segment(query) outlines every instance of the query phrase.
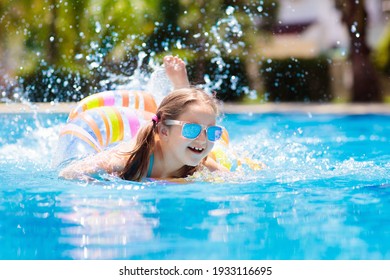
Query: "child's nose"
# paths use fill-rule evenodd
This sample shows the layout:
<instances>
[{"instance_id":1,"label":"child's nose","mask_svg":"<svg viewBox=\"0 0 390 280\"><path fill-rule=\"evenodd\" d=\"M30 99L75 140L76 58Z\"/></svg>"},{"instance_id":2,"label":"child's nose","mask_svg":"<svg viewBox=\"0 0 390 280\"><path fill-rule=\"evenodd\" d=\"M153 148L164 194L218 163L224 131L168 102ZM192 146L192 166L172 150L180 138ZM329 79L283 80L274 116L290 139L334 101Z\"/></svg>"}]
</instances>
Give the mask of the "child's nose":
<instances>
[{"instance_id":1,"label":"child's nose","mask_svg":"<svg viewBox=\"0 0 390 280\"><path fill-rule=\"evenodd\" d=\"M198 137L197 138L198 141L206 141L207 139L206 130L202 130Z\"/></svg>"}]
</instances>

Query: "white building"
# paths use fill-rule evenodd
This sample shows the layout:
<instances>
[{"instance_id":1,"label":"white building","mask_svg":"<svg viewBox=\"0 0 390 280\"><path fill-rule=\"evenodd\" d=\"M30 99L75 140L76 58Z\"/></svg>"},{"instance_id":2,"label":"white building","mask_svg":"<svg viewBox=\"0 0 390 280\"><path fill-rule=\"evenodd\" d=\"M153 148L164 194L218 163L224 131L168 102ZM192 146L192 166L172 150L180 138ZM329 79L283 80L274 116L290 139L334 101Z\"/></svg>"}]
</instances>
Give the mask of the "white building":
<instances>
[{"instance_id":1,"label":"white building","mask_svg":"<svg viewBox=\"0 0 390 280\"><path fill-rule=\"evenodd\" d=\"M264 49L265 56L297 56L301 57L312 56L336 47L342 50L348 48L348 36L346 27L341 23L341 14L335 7L334 0L279 0L279 6L278 25L276 28L275 37L271 44ZM366 7L369 14L368 33L368 44L372 46L376 45L381 37L386 27L389 17L386 13L390 11L390 0L365 0Z\"/></svg>"}]
</instances>

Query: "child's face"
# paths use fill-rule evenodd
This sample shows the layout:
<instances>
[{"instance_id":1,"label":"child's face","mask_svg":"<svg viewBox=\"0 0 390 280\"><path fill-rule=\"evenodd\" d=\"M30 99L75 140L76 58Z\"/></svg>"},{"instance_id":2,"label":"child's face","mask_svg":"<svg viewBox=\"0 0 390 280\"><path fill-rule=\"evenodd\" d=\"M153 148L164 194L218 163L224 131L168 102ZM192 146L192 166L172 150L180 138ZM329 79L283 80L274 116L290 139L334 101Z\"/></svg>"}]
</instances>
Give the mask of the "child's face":
<instances>
[{"instance_id":1,"label":"child's face","mask_svg":"<svg viewBox=\"0 0 390 280\"><path fill-rule=\"evenodd\" d=\"M203 158L205 158L210 152L214 146L214 142L209 141L204 130L200 133L198 137L194 139L188 139L182 136L182 125L173 125L169 127L169 136L168 145L173 155L184 165L195 166L199 164ZM197 123L208 127L216 124L216 116L214 110L210 105L190 104L177 119L177 120L189 123Z\"/></svg>"}]
</instances>

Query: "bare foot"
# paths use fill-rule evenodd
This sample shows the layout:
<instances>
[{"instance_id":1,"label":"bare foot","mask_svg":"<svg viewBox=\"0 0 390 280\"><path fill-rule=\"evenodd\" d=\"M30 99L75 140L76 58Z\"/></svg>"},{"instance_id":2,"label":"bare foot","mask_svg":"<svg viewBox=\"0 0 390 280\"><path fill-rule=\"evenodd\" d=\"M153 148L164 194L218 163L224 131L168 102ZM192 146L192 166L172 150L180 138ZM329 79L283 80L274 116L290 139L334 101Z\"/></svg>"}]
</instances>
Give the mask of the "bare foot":
<instances>
[{"instance_id":1,"label":"bare foot","mask_svg":"<svg viewBox=\"0 0 390 280\"><path fill-rule=\"evenodd\" d=\"M167 76L173 85L174 89L186 88L190 87L190 85L187 74L186 67L186 66L183 60L175 56L165 56L164 59L164 63L165 69Z\"/></svg>"}]
</instances>

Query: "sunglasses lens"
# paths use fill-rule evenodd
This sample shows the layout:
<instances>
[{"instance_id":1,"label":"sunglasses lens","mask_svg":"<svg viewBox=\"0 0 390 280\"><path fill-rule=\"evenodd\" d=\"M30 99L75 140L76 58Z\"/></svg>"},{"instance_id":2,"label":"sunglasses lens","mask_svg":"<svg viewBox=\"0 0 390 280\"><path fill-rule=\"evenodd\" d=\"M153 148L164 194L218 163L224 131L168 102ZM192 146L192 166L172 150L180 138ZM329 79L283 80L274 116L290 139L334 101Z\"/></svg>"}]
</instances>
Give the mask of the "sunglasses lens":
<instances>
[{"instance_id":1,"label":"sunglasses lens","mask_svg":"<svg viewBox=\"0 0 390 280\"><path fill-rule=\"evenodd\" d=\"M183 137L184 137L188 139L193 139L197 138L200 133L202 129L201 125L193 123L187 123L183 125L182 132Z\"/></svg>"},{"instance_id":2,"label":"sunglasses lens","mask_svg":"<svg viewBox=\"0 0 390 280\"><path fill-rule=\"evenodd\" d=\"M219 140L221 138L222 134L222 128L218 126L209 126L207 130L207 136L208 140L213 142Z\"/></svg>"}]
</instances>

